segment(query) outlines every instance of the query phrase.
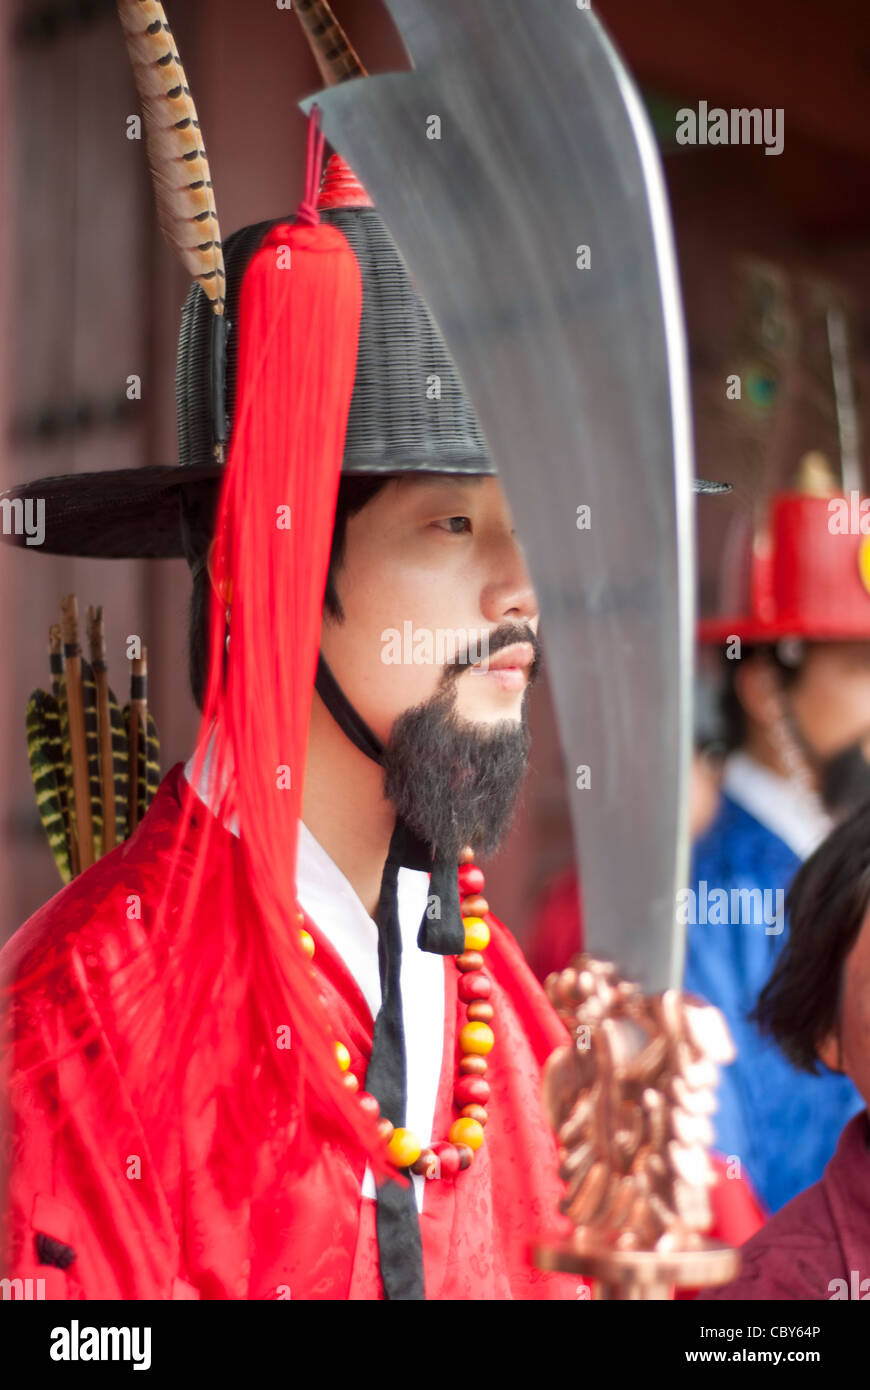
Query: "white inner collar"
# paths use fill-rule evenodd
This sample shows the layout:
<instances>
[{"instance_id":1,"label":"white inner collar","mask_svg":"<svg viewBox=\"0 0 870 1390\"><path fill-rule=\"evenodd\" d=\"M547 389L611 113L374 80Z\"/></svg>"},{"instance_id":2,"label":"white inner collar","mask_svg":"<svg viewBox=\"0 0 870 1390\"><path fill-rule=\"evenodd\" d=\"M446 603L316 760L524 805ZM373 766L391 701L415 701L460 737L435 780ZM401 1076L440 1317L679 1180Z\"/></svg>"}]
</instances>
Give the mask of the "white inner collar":
<instances>
[{"instance_id":1,"label":"white inner collar","mask_svg":"<svg viewBox=\"0 0 870 1390\"><path fill-rule=\"evenodd\" d=\"M818 847L833 827L833 822L818 803L794 782L774 772L743 751L736 751L726 759L721 788L745 810L785 843L803 861Z\"/></svg>"}]
</instances>

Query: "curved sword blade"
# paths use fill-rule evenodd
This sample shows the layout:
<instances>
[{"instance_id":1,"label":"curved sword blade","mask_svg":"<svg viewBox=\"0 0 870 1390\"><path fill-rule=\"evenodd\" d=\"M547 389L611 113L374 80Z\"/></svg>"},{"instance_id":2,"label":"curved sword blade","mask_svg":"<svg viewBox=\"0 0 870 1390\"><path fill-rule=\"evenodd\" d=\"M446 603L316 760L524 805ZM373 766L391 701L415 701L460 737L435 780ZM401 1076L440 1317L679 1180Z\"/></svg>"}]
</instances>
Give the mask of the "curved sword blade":
<instances>
[{"instance_id":1,"label":"curved sword blade","mask_svg":"<svg viewBox=\"0 0 870 1390\"><path fill-rule=\"evenodd\" d=\"M675 922L675 897L686 876L685 794L688 777L693 617L691 428L682 316L671 232L659 160L638 94L596 18L566 0L387 0L416 71L356 80L309 99L322 107L324 132L366 185L430 307L459 368L503 481L536 585L568 781L589 948L652 990L680 981L683 937Z\"/></svg>"}]
</instances>

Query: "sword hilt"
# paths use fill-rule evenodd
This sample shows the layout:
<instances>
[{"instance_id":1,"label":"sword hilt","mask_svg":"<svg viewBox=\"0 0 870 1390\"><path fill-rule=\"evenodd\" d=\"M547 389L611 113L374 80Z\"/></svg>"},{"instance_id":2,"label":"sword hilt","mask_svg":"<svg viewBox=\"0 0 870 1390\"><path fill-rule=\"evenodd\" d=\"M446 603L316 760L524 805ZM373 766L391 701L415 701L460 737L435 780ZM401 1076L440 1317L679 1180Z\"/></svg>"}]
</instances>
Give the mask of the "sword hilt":
<instances>
[{"instance_id":1,"label":"sword hilt","mask_svg":"<svg viewBox=\"0 0 870 1390\"><path fill-rule=\"evenodd\" d=\"M571 1043L553 1053L544 1070L544 1100L559 1143L559 1172L567 1187L559 1208L574 1224L574 1235L564 1242L538 1247L535 1258L542 1268L585 1275L597 1281L596 1297L612 1299L667 1298L673 1286L694 1288L730 1282L739 1270L739 1252L706 1236L712 1220L709 1191L717 1179L709 1159L718 1065L734 1058L734 1047L721 1011L677 989L651 995L621 978L612 964L579 955L566 970L547 978L547 994L571 1034Z\"/></svg>"}]
</instances>

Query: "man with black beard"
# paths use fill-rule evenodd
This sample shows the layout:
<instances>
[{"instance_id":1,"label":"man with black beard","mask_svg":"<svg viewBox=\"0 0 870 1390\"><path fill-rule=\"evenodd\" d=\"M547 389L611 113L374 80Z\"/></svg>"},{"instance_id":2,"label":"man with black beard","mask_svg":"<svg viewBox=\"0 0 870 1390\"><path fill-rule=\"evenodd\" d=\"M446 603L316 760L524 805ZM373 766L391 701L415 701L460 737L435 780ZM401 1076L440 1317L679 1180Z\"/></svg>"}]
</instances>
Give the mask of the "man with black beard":
<instances>
[{"instance_id":1,"label":"man with black beard","mask_svg":"<svg viewBox=\"0 0 870 1390\"><path fill-rule=\"evenodd\" d=\"M540 1183L555 1199L549 1138L539 1107L537 1068L557 1036L542 995L514 944L481 897L482 874L469 862L460 869L461 905L455 889L457 860L495 851L509 825L529 757L527 700L540 665L537 605L501 487L494 478L436 475L343 481L340 488L325 601L320 663L309 732L296 884L316 962L332 948L376 1021L373 1045L351 1050L353 1073L369 1092L378 1090L383 1115L403 1109L413 1192L395 1187L396 1212L387 1210L389 1186L377 1191L370 1167L362 1177L360 1215L348 1297L421 1297L406 1257L376 1269L376 1241L385 1242L384 1222L399 1227L398 1243L409 1207L424 1218L417 1258L424 1265L426 1296L459 1297L459 1289L478 1290L472 1296L576 1296L577 1283L510 1268L512 1236L486 1233L487 1278L469 1282L469 1271L441 1267L442 1292L431 1293L431 1237L446 1259L452 1239L472 1249L481 1193L472 1187L502 1147L492 1143L494 1117L500 1110L517 1139L527 1122L517 1114L514 1088L535 1077L522 1108L541 1117L538 1132L497 1154L502 1170L496 1189L484 1178L484 1208L491 1202L510 1231ZM498 985L483 971L483 952L458 952L457 968L419 946L420 921L441 923L461 915L488 936L487 964L494 950L508 970ZM450 633L461 650L452 660L388 660L387 635L409 622L415 635ZM509 1052L454 1055L465 1021L495 1028L504 1015L512 1039ZM193 757L184 770L213 809L216 799L205 767L197 783ZM457 1115L473 1124L467 1146L455 1129ZM392 1019L383 1005L392 988L400 996ZM202 634L192 632L192 667L196 671ZM448 1208L454 1233L449 1240L438 1224ZM504 1069L507 1089L498 1103L496 1072ZM547 1039L536 1062L528 1048L534 1038ZM405 1071L400 1096L394 1094L396 1069ZM341 979L340 992L350 994L351 980ZM517 1015L508 995L519 990ZM395 928L394 961L388 935Z\"/></svg>"},{"instance_id":2,"label":"man with black beard","mask_svg":"<svg viewBox=\"0 0 870 1390\"><path fill-rule=\"evenodd\" d=\"M552 1232L560 1196L555 1139L541 1104L541 1067L566 1033L510 934L490 911L475 856L491 852L506 830L528 757L526 700L538 666L538 607L504 494L450 357L365 191L336 155L315 204L317 139L312 125L306 198L295 220L244 229L223 243L231 333L223 366L205 286L194 286L185 309L178 363L180 466L49 480L47 551L186 557L193 573L190 676L203 719L195 756L170 770L136 832L71 883L17 932L2 958L14 989L9 1234L2 1275L46 1279L50 1298L577 1299L578 1278L536 1271L529 1249ZM228 460L215 460L216 393L229 416ZM388 635L407 625L424 640L397 663ZM438 657L445 634L460 638L460 656ZM146 30L141 41L165 45L164 30Z\"/></svg>"}]
</instances>

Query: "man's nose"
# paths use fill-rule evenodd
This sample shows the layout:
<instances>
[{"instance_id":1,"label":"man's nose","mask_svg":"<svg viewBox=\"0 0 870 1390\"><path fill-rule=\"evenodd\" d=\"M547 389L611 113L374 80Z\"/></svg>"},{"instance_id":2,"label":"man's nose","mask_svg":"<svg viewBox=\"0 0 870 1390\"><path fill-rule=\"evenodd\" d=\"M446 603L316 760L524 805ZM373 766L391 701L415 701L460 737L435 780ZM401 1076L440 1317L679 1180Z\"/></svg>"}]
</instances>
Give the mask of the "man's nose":
<instances>
[{"instance_id":1,"label":"man's nose","mask_svg":"<svg viewBox=\"0 0 870 1390\"><path fill-rule=\"evenodd\" d=\"M524 555L514 533L510 533L506 538L499 559L499 563L493 567L493 574L485 587L481 603L482 611L487 620L496 623L508 618L528 622L535 628L539 614L537 599L526 564Z\"/></svg>"}]
</instances>

